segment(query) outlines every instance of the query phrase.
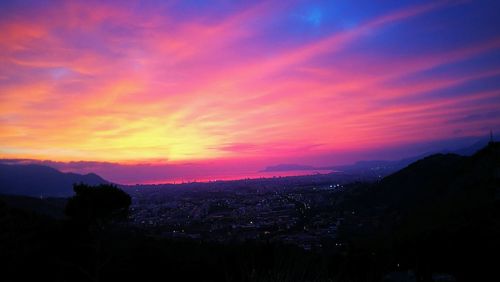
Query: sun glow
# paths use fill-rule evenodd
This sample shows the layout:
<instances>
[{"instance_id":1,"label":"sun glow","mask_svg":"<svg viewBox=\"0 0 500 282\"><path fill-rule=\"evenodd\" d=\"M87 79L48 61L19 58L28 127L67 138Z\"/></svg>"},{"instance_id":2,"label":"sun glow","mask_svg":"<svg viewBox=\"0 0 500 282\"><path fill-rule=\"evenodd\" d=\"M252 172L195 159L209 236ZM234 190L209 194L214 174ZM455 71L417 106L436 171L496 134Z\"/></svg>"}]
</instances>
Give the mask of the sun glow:
<instances>
[{"instance_id":1,"label":"sun glow","mask_svg":"<svg viewBox=\"0 0 500 282\"><path fill-rule=\"evenodd\" d=\"M234 159L254 160L272 157L289 159L386 147L482 134L483 130L498 125L500 67L494 63L499 54L500 38L497 33L486 33L471 40L443 41L439 28L447 30L450 39L465 27L453 22L442 23L436 13L456 9L480 9L469 3L432 2L372 11L360 17L352 7L332 6L320 1L313 6L298 3L286 5L279 2L266 2L249 5L225 3L218 9L201 11L187 3L169 4L152 7L145 3L125 2L115 5L99 2L66 1L22 9L14 5L1 10L0 29L0 158L50 159L55 161L164 162L203 161ZM420 23L422 17L437 25ZM391 45L380 44L390 38ZM340 10L347 16L334 14Z\"/></svg>"}]
</instances>

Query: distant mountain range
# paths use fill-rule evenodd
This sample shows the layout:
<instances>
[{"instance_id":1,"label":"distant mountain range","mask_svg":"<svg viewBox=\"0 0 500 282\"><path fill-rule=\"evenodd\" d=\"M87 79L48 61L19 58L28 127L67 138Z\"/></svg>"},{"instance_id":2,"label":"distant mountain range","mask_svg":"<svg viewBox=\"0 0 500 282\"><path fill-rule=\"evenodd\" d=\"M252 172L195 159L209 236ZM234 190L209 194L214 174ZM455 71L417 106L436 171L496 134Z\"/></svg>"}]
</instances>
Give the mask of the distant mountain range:
<instances>
[{"instance_id":1,"label":"distant mountain range","mask_svg":"<svg viewBox=\"0 0 500 282\"><path fill-rule=\"evenodd\" d=\"M364 173L368 172L380 174L382 177L401 169L405 167L411 163L428 155L427 154L414 157L393 161L381 160L359 161L353 164L349 165L328 166L322 167L317 167L308 165L292 164L280 164L266 167L266 168L260 172L272 172L295 171L312 171L310 172L319 171L342 172L351 174Z\"/></svg>"},{"instance_id":2,"label":"distant mountain range","mask_svg":"<svg viewBox=\"0 0 500 282\"><path fill-rule=\"evenodd\" d=\"M266 167L260 172L272 172L295 171L333 171L331 172L339 171L349 173L363 173L370 171L376 172L382 176L385 176L404 168L410 164L418 160L434 154L443 153L451 153L466 156L470 156L486 146L490 140L486 138L483 138L471 145L460 149L451 151L447 150L436 151L398 160L379 160L359 161L353 164L347 165L326 166L318 167L309 165L297 164L280 164ZM497 135L494 139L498 139Z\"/></svg>"},{"instance_id":3,"label":"distant mountain range","mask_svg":"<svg viewBox=\"0 0 500 282\"><path fill-rule=\"evenodd\" d=\"M359 274L359 265L369 265L370 272L377 267L385 271L393 269L399 271L393 273L411 273L407 269L417 269L422 281L489 281L497 275L498 261L493 258L500 252L500 143L492 142L470 156L447 153L427 156L384 178L370 183L353 182L331 199L333 211L319 209L305 215L335 216L342 223L336 227L335 249L328 249L339 253L340 262L347 260L353 261L352 269ZM88 244L80 243L81 233L60 232L64 226L18 210L26 210L57 218L63 218L64 199L38 199L16 196L0 196L0 227L2 238L14 239L3 245L17 251L2 252L22 263L21 271L28 262L35 264L50 262L43 268L51 270L54 265L51 252L57 252L55 258L67 257ZM30 193L35 196L48 191L55 195L70 194L72 182L81 182L106 181L94 174L84 175L62 173L50 168L36 165L0 165L0 193ZM133 236L124 236L111 229L107 242L118 242L114 253L136 254L139 262L151 257L153 265L159 256L150 256L150 252L157 250L170 254L169 250L185 253L200 249L200 244L188 245L184 240L178 245L171 241L162 241L158 238L144 240L133 231ZM444 271L452 273L457 279L433 280L431 273ZM360 167L374 167L386 164L376 161L358 163ZM200 250L200 254L211 253L225 245L220 245ZM245 254L257 245L252 243L243 245ZM269 254L262 249L257 249L258 259ZM117 264L116 273L123 271L123 262L112 262ZM72 261L76 261L88 253L76 254ZM141 245L129 238L138 238L146 245ZM48 242L64 242L60 245L50 245L46 248ZM187 260L187 270L191 269L193 261ZM231 252L223 251L221 257L227 257ZM284 255L294 254L288 247ZM180 262L174 258L172 265L178 266ZM146 248L145 254L133 252ZM383 281L416 281L416 279L406 280L387 280ZM240 245L228 245L232 250ZM329 263L338 261L327 257ZM269 249L269 241L262 248ZM303 256L315 253L298 253ZM65 234L76 234L79 236L69 236ZM272 247L273 254L278 248ZM57 226L51 230L46 227ZM91 258L95 257L92 249ZM66 185L60 186L63 181Z\"/></svg>"},{"instance_id":4,"label":"distant mountain range","mask_svg":"<svg viewBox=\"0 0 500 282\"><path fill-rule=\"evenodd\" d=\"M63 173L53 168L45 166L32 164L26 165L12 165L0 164L0 194L20 195L38 197L67 197L73 195L73 183L85 183L91 185L97 185L109 182L97 175L92 173L84 175L73 173Z\"/></svg>"},{"instance_id":5,"label":"distant mountain range","mask_svg":"<svg viewBox=\"0 0 500 282\"><path fill-rule=\"evenodd\" d=\"M96 185L109 182L94 173L84 175L73 173L64 173L47 166L32 164L25 165L11 164L0 164L0 194L18 195L38 197L68 197L73 195L72 187L74 183L85 183L91 185ZM368 173L376 176L380 178L391 174L404 168L418 160L430 155L430 153L414 157L393 161L376 160L370 161L359 161L352 165L321 167L316 167L307 165L293 164L281 164L265 168L263 172L296 171L320 171L342 172L350 174L364 174ZM483 139L468 147L452 152L461 155L471 155L487 145L488 139Z\"/></svg>"}]
</instances>

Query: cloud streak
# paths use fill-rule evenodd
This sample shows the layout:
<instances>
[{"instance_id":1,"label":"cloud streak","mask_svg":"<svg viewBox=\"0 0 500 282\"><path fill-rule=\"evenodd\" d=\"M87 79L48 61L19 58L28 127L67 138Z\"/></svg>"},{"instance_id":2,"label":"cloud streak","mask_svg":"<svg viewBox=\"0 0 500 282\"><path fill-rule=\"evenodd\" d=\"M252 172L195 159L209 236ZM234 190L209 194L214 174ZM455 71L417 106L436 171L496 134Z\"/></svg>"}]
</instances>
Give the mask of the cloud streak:
<instances>
[{"instance_id":1,"label":"cloud streak","mask_svg":"<svg viewBox=\"0 0 500 282\"><path fill-rule=\"evenodd\" d=\"M500 74L500 34L492 28L498 21L486 3L438 1L421 2L384 10L375 8L363 14L350 5L330 7L327 2L318 1L315 5L323 18L312 25L294 16L309 9L305 3L223 3L215 9L201 9L188 2L155 4L148 2L109 2L49 1L47 5L5 6L0 17L0 157L41 160L134 163L167 163L245 161L259 163L272 156L286 161L335 152L353 152L456 137L478 136L486 126L498 129L500 104L498 78ZM482 18L468 26L456 19L477 14ZM466 30L482 30L480 35ZM345 26L345 20L357 23Z\"/></svg>"}]
</instances>

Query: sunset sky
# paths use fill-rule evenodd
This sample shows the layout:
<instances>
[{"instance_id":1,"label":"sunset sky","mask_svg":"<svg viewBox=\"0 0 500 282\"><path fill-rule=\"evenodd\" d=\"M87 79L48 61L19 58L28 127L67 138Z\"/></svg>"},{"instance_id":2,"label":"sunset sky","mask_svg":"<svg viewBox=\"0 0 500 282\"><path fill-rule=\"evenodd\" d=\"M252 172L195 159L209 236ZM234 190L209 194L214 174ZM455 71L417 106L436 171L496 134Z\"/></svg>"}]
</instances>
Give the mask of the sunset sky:
<instances>
[{"instance_id":1,"label":"sunset sky","mask_svg":"<svg viewBox=\"0 0 500 282\"><path fill-rule=\"evenodd\" d=\"M439 149L466 146L500 127L500 1L87 1L40 1L0 1L0 159L47 160L63 171L95 172L110 180L122 183L137 183L239 177L277 163L296 163L314 165L343 164L365 159L394 159L416 155Z\"/></svg>"}]
</instances>

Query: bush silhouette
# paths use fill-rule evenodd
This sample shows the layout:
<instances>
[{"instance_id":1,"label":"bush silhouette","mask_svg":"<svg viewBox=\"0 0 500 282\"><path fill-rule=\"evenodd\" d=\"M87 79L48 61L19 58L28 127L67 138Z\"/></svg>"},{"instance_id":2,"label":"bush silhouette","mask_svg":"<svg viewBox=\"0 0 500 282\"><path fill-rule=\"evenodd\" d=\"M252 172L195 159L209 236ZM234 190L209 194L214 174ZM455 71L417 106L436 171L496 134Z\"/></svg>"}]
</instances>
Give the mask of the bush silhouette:
<instances>
[{"instance_id":1,"label":"bush silhouette","mask_svg":"<svg viewBox=\"0 0 500 282\"><path fill-rule=\"evenodd\" d=\"M95 186L90 186L86 184L74 184L73 188L75 193L75 195L69 199L65 209L65 214L72 219L87 224L100 224L115 220L126 218L131 201L130 196L120 189L111 184L102 184Z\"/></svg>"}]
</instances>

